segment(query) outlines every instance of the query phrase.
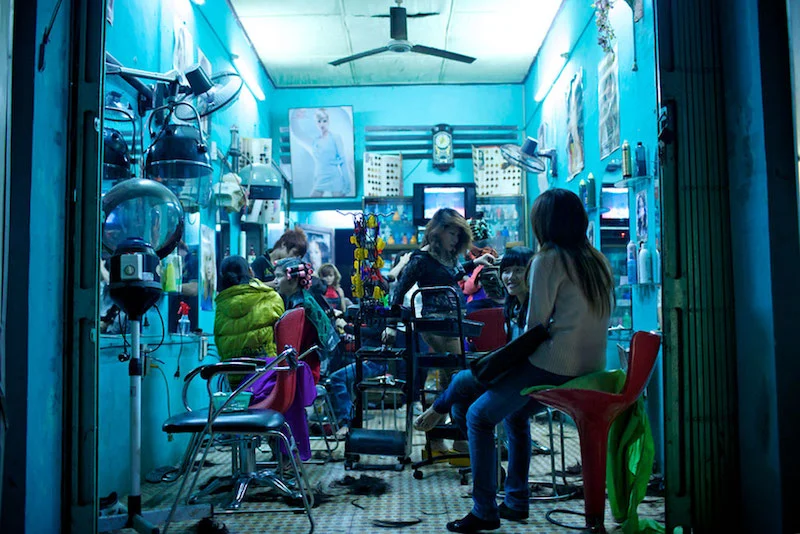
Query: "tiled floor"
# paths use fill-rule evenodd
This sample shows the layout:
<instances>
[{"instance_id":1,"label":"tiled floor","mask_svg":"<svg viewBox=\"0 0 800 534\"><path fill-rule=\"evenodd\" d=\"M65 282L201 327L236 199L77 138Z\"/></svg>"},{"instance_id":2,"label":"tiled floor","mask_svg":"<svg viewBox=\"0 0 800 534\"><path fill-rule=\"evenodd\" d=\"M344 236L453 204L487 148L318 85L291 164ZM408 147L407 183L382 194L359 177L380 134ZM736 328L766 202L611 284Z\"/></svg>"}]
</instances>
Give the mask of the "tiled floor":
<instances>
[{"instance_id":1,"label":"tiled floor","mask_svg":"<svg viewBox=\"0 0 800 534\"><path fill-rule=\"evenodd\" d=\"M313 509L315 532L323 534L366 533L397 530L404 532L445 532L446 522L462 517L471 510L470 485L460 485L457 469L445 463L424 468L424 480L414 480L410 466L401 472L389 470L375 471L345 471L343 460L343 441L334 455L335 461L324 465L307 465L306 469L313 486L331 497ZM268 514L253 513L215 516L233 533L256 533L279 532L284 534L309 532L309 524L305 515L289 513ZM539 502L531 504L530 519L523 523L503 521L498 533L546 533L567 531L546 521L544 513L557 505ZM381 477L390 484L389 491L381 496L352 496L335 483L348 474L357 477L363 474ZM143 489L144 507L162 508L173 498L178 484L145 484ZM574 466L579 458L577 434L574 427L567 425L565 431L565 458L567 467ZM639 508L640 516L664 521L664 499L647 497ZM218 451L209 456L216 466L204 469L202 477L227 474L230 469L229 452ZM531 467L531 481L547 481L550 470L549 456L534 455ZM396 521L421 521L415 525L395 529L375 526L373 520ZM543 444L548 442L547 425L534 421L532 427L533 437ZM242 510L265 510L286 507L282 503L247 502ZM169 533L196 533L196 521L172 524ZM557 507L579 511L583 510L583 500L577 499L559 503ZM422 433L415 433L413 460L419 459L424 440ZM617 530L607 506L606 527L609 532ZM396 459L375 457L365 459L376 463L391 463ZM248 495L264 494L268 488L256 488L248 491ZM212 502L222 504L228 494L216 495ZM312 441L312 447L317 450L325 448L321 441ZM580 477L568 477L568 482L580 484ZM569 521L581 518L563 517ZM560 467L560 455L556 464ZM556 450L561 449L556 441Z\"/></svg>"}]
</instances>

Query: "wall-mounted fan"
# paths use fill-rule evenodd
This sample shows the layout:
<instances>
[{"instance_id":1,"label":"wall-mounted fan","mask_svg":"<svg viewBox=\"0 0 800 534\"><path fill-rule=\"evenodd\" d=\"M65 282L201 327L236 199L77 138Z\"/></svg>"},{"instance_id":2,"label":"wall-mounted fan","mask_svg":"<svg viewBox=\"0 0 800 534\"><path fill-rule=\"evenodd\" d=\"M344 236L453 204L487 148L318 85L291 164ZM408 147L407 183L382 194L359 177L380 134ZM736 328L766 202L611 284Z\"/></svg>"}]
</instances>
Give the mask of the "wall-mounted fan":
<instances>
[{"instance_id":1,"label":"wall-mounted fan","mask_svg":"<svg viewBox=\"0 0 800 534\"><path fill-rule=\"evenodd\" d=\"M395 0L397 7L390 7L390 35L391 39L386 46L366 51L330 62L331 65L336 66L359 59L386 52L395 52L399 53L412 52L471 64L476 58L448 51L421 45L414 45L408 41L407 26L407 20L408 16L405 8L401 7L402 0Z\"/></svg>"},{"instance_id":2,"label":"wall-mounted fan","mask_svg":"<svg viewBox=\"0 0 800 534\"><path fill-rule=\"evenodd\" d=\"M538 141L531 137L527 137L522 146L509 144L501 146L500 150L502 155L509 165L513 165L532 173L541 173L546 171L546 164L542 158L547 158L551 160L551 167L550 172L553 177L557 177L557 166L556 149L551 149L540 152L538 150Z\"/></svg>"},{"instance_id":3,"label":"wall-mounted fan","mask_svg":"<svg viewBox=\"0 0 800 534\"><path fill-rule=\"evenodd\" d=\"M240 75L232 70L212 75L210 79L206 77L209 82L207 90L199 94L194 93L185 97L184 100L193 98L193 104L201 118L205 117L227 106L236 100L243 86L243 81ZM175 116L181 120L190 120L194 117L190 109L183 107L175 108ZM192 71L187 71L186 75L188 79ZM190 82L193 87L197 84ZM205 72L200 71L204 77Z\"/></svg>"}]
</instances>

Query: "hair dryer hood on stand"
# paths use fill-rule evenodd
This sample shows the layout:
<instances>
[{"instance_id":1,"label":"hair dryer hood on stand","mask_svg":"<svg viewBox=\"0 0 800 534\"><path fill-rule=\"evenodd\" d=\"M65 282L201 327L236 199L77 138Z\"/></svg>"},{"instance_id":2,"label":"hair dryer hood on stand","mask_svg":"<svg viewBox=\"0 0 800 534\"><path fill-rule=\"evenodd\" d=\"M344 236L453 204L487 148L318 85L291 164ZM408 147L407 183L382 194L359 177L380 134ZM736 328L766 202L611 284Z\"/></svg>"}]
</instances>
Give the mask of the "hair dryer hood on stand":
<instances>
[{"instance_id":1,"label":"hair dryer hood on stand","mask_svg":"<svg viewBox=\"0 0 800 534\"><path fill-rule=\"evenodd\" d=\"M166 257L177 245L183 234L184 217L183 208L174 193L164 186L154 181L145 179L130 179L115 186L103 198L103 211L105 215L102 238L104 250L112 254L110 262L110 297L135 321L156 302L161 294L160 278L156 269L161 258Z\"/></svg>"}]
</instances>

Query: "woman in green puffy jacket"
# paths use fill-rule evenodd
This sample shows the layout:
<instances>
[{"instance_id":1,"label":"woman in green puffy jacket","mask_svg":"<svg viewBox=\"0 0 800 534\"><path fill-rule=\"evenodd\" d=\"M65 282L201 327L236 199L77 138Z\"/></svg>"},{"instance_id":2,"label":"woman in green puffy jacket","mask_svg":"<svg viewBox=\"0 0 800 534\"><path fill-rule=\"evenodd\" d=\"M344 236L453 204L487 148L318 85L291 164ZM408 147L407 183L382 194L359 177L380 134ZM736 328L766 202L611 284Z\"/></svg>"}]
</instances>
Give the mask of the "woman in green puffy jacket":
<instances>
[{"instance_id":1,"label":"woman in green puffy jacket","mask_svg":"<svg viewBox=\"0 0 800 534\"><path fill-rule=\"evenodd\" d=\"M284 304L280 295L272 288L255 278L245 259L240 256L229 256L223 260L220 270L220 291L216 298L216 311L214 329L215 342L221 359L225 360L236 357L257 356L276 356L276 346L274 336L274 325L284 312Z\"/></svg>"}]
</instances>

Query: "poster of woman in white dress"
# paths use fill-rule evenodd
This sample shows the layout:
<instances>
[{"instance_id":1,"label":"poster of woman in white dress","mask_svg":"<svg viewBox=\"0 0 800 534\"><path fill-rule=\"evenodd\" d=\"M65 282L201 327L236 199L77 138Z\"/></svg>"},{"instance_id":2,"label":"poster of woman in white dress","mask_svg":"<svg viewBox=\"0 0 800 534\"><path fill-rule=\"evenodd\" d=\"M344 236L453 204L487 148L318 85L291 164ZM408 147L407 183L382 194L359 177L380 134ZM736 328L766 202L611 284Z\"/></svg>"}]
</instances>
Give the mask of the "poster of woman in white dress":
<instances>
[{"instance_id":1,"label":"poster of woman in white dress","mask_svg":"<svg viewBox=\"0 0 800 534\"><path fill-rule=\"evenodd\" d=\"M306 108L291 109L289 113L289 126L291 159L293 183L292 189L294 198L343 197L355 197L354 138L353 114L351 105L338 107Z\"/></svg>"}]
</instances>

